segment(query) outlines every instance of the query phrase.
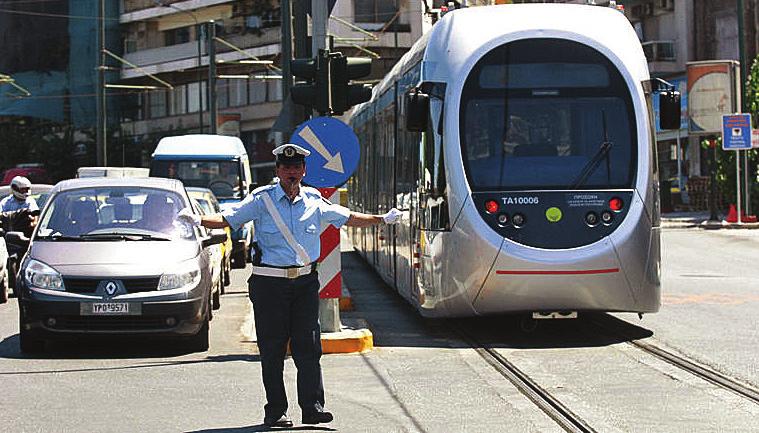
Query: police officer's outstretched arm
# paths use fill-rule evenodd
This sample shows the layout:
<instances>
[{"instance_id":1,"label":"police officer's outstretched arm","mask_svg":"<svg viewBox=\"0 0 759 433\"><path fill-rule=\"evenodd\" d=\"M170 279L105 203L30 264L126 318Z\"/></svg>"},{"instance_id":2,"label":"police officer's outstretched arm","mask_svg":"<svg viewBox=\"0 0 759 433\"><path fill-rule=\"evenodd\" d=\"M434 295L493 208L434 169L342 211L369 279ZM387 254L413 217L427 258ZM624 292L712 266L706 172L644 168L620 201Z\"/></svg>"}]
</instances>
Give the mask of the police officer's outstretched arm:
<instances>
[{"instance_id":1,"label":"police officer's outstretched arm","mask_svg":"<svg viewBox=\"0 0 759 433\"><path fill-rule=\"evenodd\" d=\"M366 227L383 223L388 224L396 224L400 222L402 216L402 212L394 208L393 207L390 211L382 215L374 215L355 212L351 212L346 225L354 227Z\"/></svg>"}]
</instances>

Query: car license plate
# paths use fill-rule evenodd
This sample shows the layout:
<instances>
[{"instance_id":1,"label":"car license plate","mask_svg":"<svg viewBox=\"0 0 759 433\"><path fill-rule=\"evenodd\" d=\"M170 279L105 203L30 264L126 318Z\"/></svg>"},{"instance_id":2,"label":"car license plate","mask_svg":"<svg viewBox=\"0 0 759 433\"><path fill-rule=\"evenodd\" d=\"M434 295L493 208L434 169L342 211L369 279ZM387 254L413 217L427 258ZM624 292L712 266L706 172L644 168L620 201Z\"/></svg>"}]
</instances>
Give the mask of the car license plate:
<instances>
[{"instance_id":1,"label":"car license plate","mask_svg":"<svg viewBox=\"0 0 759 433\"><path fill-rule=\"evenodd\" d=\"M80 303L80 315L137 315L141 314L141 304L137 303L115 302L95 302L91 303Z\"/></svg>"}]
</instances>

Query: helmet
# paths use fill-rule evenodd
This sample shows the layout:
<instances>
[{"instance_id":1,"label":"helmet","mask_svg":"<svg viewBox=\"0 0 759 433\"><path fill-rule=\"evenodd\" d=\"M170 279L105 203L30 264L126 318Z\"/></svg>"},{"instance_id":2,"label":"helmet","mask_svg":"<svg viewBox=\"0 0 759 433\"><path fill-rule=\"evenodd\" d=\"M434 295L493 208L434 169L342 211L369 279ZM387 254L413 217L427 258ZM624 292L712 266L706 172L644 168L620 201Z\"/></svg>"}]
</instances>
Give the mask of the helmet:
<instances>
[{"instance_id":1,"label":"helmet","mask_svg":"<svg viewBox=\"0 0 759 433\"><path fill-rule=\"evenodd\" d=\"M10 185L13 194L16 199L21 200L25 200L29 195L29 191L31 187L31 182L26 177L20 176L15 176L11 181ZM21 190L25 189L25 191Z\"/></svg>"}]
</instances>

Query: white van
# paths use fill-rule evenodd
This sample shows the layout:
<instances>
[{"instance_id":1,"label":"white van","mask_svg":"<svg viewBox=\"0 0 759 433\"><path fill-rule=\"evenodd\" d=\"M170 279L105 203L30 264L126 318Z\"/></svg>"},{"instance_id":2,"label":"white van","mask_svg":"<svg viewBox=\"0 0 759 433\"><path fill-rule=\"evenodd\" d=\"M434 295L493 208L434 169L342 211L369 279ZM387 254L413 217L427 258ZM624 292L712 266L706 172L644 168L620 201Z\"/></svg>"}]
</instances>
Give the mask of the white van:
<instances>
[{"instance_id":1,"label":"white van","mask_svg":"<svg viewBox=\"0 0 759 433\"><path fill-rule=\"evenodd\" d=\"M160 140L153 154L150 169L150 176L180 179L186 187L200 187L212 190L223 208L232 206L247 197L252 184L252 180L248 156L242 141L238 137L200 134L164 137ZM252 226L249 224L232 233L233 247L232 259L234 268L243 268L247 262L252 236Z\"/></svg>"},{"instance_id":2,"label":"white van","mask_svg":"<svg viewBox=\"0 0 759 433\"><path fill-rule=\"evenodd\" d=\"M77 171L77 178L100 177L123 178L144 178L149 177L149 168L127 167L80 167Z\"/></svg>"}]
</instances>

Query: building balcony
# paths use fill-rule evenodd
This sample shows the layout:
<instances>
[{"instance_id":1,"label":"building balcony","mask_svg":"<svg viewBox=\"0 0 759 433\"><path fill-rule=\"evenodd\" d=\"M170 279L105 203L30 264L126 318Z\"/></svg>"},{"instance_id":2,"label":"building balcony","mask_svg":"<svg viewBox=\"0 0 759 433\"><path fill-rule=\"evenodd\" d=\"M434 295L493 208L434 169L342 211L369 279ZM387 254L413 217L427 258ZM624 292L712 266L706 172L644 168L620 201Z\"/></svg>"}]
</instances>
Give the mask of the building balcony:
<instances>
[{"instance_id":1,"label":"building balcony","mask_svg":"<svg viewBox=\"0 0 759 433\"><path fill-rule=\"evenodd\" d=\"M121 70L121 78L126 80L145 76L146 73L157 74L187 70L198 67L198 45L197 40L185 43L157 48L140 50L125 54L125 59L133 64L140 66L141 70L133 68L126 68ZM224 40L244 51L251 56L262 57L276 56L281 52L279 27L263 30L260 35L252 34L232 34L220 36ZM216 47L216 58L218 63L227 62L250 58L248 56L225 45L217 42ZM201 52L200 67L208 65L207 45L206 41L201 41Z\"/></svg>"},{"instance_id":2,"label":"building balcony","mask_svg":"<svg viewBox=\"0 0 759 433\"><path fill-rule=\"evenodd\" d=\"M234 2L236 0L197 0L177 1L163 0L161 3L167 6L157 6L155 0L121 0L121 8L120 23L124 24L128 23L153 19L172 14L180 13L178 10L187 11L191 13L196 10Z\"/></svg>"}]
</instances>

